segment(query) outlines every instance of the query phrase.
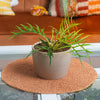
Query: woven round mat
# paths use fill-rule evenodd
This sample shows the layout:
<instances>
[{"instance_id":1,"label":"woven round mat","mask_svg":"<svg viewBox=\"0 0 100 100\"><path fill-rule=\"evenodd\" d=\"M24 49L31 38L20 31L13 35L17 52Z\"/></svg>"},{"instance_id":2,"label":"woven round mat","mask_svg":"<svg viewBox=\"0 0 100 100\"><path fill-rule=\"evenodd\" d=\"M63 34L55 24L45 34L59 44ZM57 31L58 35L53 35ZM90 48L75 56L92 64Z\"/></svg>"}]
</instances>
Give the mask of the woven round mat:
<instances>
[{"instance_id":1,"label":"woven round mat","mask_svg":"<svg viewBox=\"0 0 100 100\"><path fill-rule=\"evenodd\" d=\"M49 94L72 92L79 91L85 89L93 83L97 77L97 74L95 70L88 64L84 62L83 63L84 67L82 67L79 60L74 58L72 58L70 67L68 73L64 78L56 80L48 80L40 78L35 74L32 59L32 57L30 57L26 59L20 59L13 62L7 65L2 72L2 79L4 82L12 87L25 91L30 92L46 94L51 93Z\"/></svg>"}]
</instances>

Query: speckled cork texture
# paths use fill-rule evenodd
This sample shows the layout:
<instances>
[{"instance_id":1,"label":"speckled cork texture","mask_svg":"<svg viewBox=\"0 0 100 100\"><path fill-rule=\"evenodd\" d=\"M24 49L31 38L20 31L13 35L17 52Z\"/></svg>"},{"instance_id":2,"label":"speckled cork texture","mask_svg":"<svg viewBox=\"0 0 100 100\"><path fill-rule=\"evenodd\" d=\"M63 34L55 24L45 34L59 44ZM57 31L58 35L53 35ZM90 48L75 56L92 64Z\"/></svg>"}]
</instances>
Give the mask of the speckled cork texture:
<instances>
[{"instance_id":1,"label":"speckled cork texture","mask_svg":"<svg viewBox=\"0 0 100 100\"><path fill-rule=\"evenodd\" d=\"M84 67L82 67L79 60L74 58L72 58L70 67L68 73L64 78L56 80L46 80L38 77L35 73L32 60L32 57L30 57L26 59L20 59L13 62L7 65L2 72L2 80L7 84L10 86L24 91L36 93L49 94L61 93L72 92L79 91L85 89L93 83L97 77L97 74L95 70L88 64L84 62L83 63Z\"/></svg>"}]
</instances>

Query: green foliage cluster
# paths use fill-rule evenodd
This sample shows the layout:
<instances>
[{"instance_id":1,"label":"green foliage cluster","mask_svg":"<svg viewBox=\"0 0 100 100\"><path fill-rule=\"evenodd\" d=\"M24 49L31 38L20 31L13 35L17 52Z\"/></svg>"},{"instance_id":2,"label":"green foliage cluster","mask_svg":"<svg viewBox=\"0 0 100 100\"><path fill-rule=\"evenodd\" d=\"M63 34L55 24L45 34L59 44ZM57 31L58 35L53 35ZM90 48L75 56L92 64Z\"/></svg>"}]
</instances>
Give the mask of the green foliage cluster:
<instances>
[{"instance_id":1,"label":"green foliage cluster","mask_svg":"<svg viewBox=\"0 0 100 100\"><path fill-rule=\"evenodd\" d=\"M39 51L40 50L45 50L47 51L47 55L49 58L49 63L51 66L51 58L53 57L53 53L58 51L59 50L63 48L71 48L73 49L69 52L66 51L66 53L71 53L75 56L78 56L80 60L80 61L82 65L81 57L88 57L90 61L89 54L89 53L93 53L87 49L85 49L85 45L86 46L90 45L86 43L79 43L82 42L89 36L87 36L80 38L84 33L80 33L81 29L77 30L77 25L78 27L79 23L73 23L72 18L70 19L68 18L69 19L64 18L66 19L63 19L60 25L60 26L59 30L54 27L50 26L52 28L51 37L52 38L47 37L44 31L44 29L39 29L41 28L37 25L33 26L32 25L28 23L27 25L20 24L20 28L19 26L16 26L16 27L18 31L16 32L12 32L13 36L12 34L9 38L12 38L10 37L14 38L24 33L31 32L34 34L34 33L39 35L43 37L44 39L39 38L39 39L43 45L39 45L36 50L32 50L28 56L35 52ZM84 51L86 52L86 55L83 55L79 52ZM77 47L81 47L81 50L77 50ZM62 45L62 44L66 44L67 45Z\"/></svg>"}]
</instances>

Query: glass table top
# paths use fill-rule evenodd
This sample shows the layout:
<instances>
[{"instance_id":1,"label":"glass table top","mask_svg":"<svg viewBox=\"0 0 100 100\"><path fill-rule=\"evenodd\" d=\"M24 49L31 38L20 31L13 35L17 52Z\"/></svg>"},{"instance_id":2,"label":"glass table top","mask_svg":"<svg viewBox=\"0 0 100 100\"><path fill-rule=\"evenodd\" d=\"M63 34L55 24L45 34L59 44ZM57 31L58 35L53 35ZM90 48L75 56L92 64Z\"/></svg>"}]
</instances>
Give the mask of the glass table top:
<instances>
[{"instance_id":1,"label":"glass table top","mask_svg":"<svg viewBox=\"0 0 100 100\"><path fill-rule=\"evenodd\" d=\"M88 49L92 49L90 48L93 47L92 52L93 50L94 54L90 54L91 58L92 65L95 69L97 71L98 77L96 80L91 86L84 90L78 92L72 93L56 94L40 94L30 93L18 90L11 87L7 85L3 82L2 83L1 76L1 72L6 65L12 62L17 59L23 58L31 51L31 47L30 45L22 46L0 46L0 100L99 100L100 96L100 43L95 43L97 44L93 43L95 44L91 44L92 46ZM82 58L82 60L88 63L89 63L87 58L83 57L85 58Z\"/></svg>"}]
</instances>

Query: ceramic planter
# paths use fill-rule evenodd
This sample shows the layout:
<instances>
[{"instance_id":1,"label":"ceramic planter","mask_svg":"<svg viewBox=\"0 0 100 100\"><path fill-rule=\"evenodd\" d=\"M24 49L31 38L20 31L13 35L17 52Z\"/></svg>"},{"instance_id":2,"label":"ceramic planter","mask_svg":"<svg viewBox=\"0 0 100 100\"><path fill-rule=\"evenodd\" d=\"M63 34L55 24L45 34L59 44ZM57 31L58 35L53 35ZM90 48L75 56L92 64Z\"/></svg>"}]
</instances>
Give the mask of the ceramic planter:
<instances>
[{"instance_id":1,"label":"ceramic planter","mask_svg":"<svg viewBox=\"0 0 100 100\"><path fill-rule=\"evenodd\" d=\"M39 76L46 79L53 79L53 80L55 79L59 79L64 77L64 75L65 77L68 71L71 59L71 55L70 53L66 53L66 51L61 52L53 53L54 56L52 57L51 62L51 66L49 66L49 58L50 57L46 56L46 52L43 52L40 51L36 52L32 54L33 60L35 71L37 74ZM34 44L32 48L32 49L36 49L33 47L41 42L37 42L39 43ZM67 51L69 51L71 50L71 48L68 50Z\"/></svg>"}]
</instances>

